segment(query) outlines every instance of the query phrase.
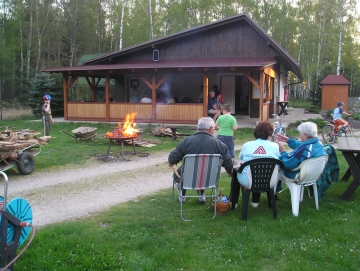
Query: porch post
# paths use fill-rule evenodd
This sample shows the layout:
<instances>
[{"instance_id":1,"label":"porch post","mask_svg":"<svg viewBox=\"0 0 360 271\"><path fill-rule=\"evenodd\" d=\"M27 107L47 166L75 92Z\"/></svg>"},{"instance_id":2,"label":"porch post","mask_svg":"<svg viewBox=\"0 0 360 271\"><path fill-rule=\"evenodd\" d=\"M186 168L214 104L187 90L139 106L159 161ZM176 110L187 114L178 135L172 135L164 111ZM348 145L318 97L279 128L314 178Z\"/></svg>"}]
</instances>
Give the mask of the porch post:
<instances>
[{"instance_id":1,"label":"porch post","mask_svg":"<svg viewBox=\"0 0 360 271\"><path fill-rule=\"evenodd\" d=\"M155 119L156 121L156 75L154 72L152 75L152 82L151 86L152 94L152 107L151 124Z\"/></svg>"},{"instance_id":2,"label":"porch post","mask_svg":"<svg viewBox=\"0 0 360 271\"><path fill-rule=\"evenodd\" d=\"M109 79L109 75L107 72L106 76L105 89L105 95L106 111L106 121L109 122L110 120L110 111L109 98L110 86Z\"/></svg>"},{"instance_id":3,"label":"porch post","mask_svg":"<svg viewBox=\"0 0 360 271\"><path fill-rule=\"evenodd\" d=\"M64 119L67 120L68 118L68 93L67 89L68 91L67 84L67 77L65 73L63 73L63 79L62 77L63 83L63 92L64 108Z\"/></svg>"},{"instance_id":4,"label":"porch post","mask_svg":"<svg viewBox=\"0 0 360 271\"><path fill-rule=\"evenodd\" d=\"M208 84L208 77L207 73L204 73L203 82L203 115L204 117L208 116Z\"/></svg>"},{"instance_id":5,"label":"porch post","mask_svg":"<svg viewBox=\"0 0 360 271\"><path fill-rule=\"evenodd\" d=\"M259 106L259 120L262 121L263 119L263 114L264 98L264 73L262 70L260 73L260 89Z\"/></svg>"}]
</instances>

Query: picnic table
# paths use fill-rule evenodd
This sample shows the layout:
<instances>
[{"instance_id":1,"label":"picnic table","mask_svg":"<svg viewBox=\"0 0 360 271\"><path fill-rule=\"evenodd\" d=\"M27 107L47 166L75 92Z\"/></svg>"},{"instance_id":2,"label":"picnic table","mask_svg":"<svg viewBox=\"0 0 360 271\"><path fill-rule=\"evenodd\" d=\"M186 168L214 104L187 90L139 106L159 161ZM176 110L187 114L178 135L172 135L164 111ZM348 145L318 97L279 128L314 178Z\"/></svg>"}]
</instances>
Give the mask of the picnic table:
<instances>
[{"instance_id":1,"label":"picnic table","mask_svg":"<svg viewBox=\"0 0 360 271\"><path fill-rule=\"evenodd\" d=\"M360 138L348 137L338 137L338 150L342 152L343 155L349 166L341 180L344 181L348 181L351 175L354 177L353 181L349 185L342 197L343 200L348 201L355 191L360 184Z\"/></svg>"},{"instance_id":2,"label":"picnic table","mask_svg":"<svg viewBox=\"0 0 360 271\"><path fill-rule=\"evenodd\" d=\"M189 136L193 134L187 134L177 133L177 130L189 130L189 131L193 130L197 130L197 127L192 127L176 126L171 126L166 128L170 128L172 132L172 139L173 141L176 140L176 136Z\"/></svg>"},{"instance_id":3,"label":"picnic table","mask_svg":"<svg viewBox=\"0 0 360 271\"><path fill-rule=\"evenodd\" d=\"M281 116L281 114L288 115L287 110L286 111L288 104L288 102L286 101L280 101L278 102L277 103L278 107L279 105L279 111L278 116Z\"/></svg>"}]
</instances>

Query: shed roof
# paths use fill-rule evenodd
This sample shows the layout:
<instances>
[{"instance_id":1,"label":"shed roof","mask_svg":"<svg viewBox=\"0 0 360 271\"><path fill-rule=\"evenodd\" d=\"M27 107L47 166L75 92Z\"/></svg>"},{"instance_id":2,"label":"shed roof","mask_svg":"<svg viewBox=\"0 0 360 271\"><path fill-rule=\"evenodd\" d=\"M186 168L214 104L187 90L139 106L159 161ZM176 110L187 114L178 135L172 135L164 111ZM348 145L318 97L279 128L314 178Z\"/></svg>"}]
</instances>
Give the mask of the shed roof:
<instances>
[{"instance_id":1,"label":"shed roof","mask_svg":"<svg viewBox=\"0 0 360 271\"><path fill-rule=\"evenodd\" d=\"M322 85L350 85L351 83L347 78L342 75L328 75L319 83Z\"/></svg>"}]
</instances>

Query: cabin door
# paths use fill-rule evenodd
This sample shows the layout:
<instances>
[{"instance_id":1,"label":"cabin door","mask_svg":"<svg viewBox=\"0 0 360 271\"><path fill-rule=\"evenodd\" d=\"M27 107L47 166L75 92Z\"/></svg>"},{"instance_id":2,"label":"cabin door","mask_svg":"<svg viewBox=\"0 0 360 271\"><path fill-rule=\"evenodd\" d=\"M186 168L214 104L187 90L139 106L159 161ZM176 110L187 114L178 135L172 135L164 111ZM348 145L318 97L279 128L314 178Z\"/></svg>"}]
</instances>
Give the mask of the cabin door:
<instances>
[{"instance_id":1,"label":"cabin door","mask_svg":"<svg viewBox=\"0 0 360 271\"><path fill-rule=\"evenodd\" d=\"M231 114L235 114L235 76L221 76L220 81L220 89L224 97L225 103L229 103L232 107L232 111Z\"/></svg>"}]
</instances>

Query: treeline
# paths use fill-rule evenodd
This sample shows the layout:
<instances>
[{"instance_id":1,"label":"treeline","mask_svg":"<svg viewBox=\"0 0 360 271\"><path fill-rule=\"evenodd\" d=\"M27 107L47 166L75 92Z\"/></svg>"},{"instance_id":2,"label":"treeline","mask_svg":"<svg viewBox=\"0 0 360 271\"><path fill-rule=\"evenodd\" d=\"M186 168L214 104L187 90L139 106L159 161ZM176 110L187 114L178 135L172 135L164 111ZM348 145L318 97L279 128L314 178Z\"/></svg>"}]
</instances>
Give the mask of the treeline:
<instances>
[{"instance_id":1,"label":"treeline","mask_svg":"<svg viewBox=\"0 0 360 271\"><path fill-rule=\"evenodd\" d=\"M79 65L83 61L95 56L124 48L156 38L236 14L246 12L280 44L302 67L305 82L296 91L315 91L319 82L328 74L344 74L351 82L349 96L360 96L360 53L359 16L356 12L356 0L179 0L2 0L1 12L0 91L2 101L16 98L23 100L28 100L31 81L38 72L45 68ZM295 83L296 79L289 74L289 80Z\"/></svg>"}]
</instances>

